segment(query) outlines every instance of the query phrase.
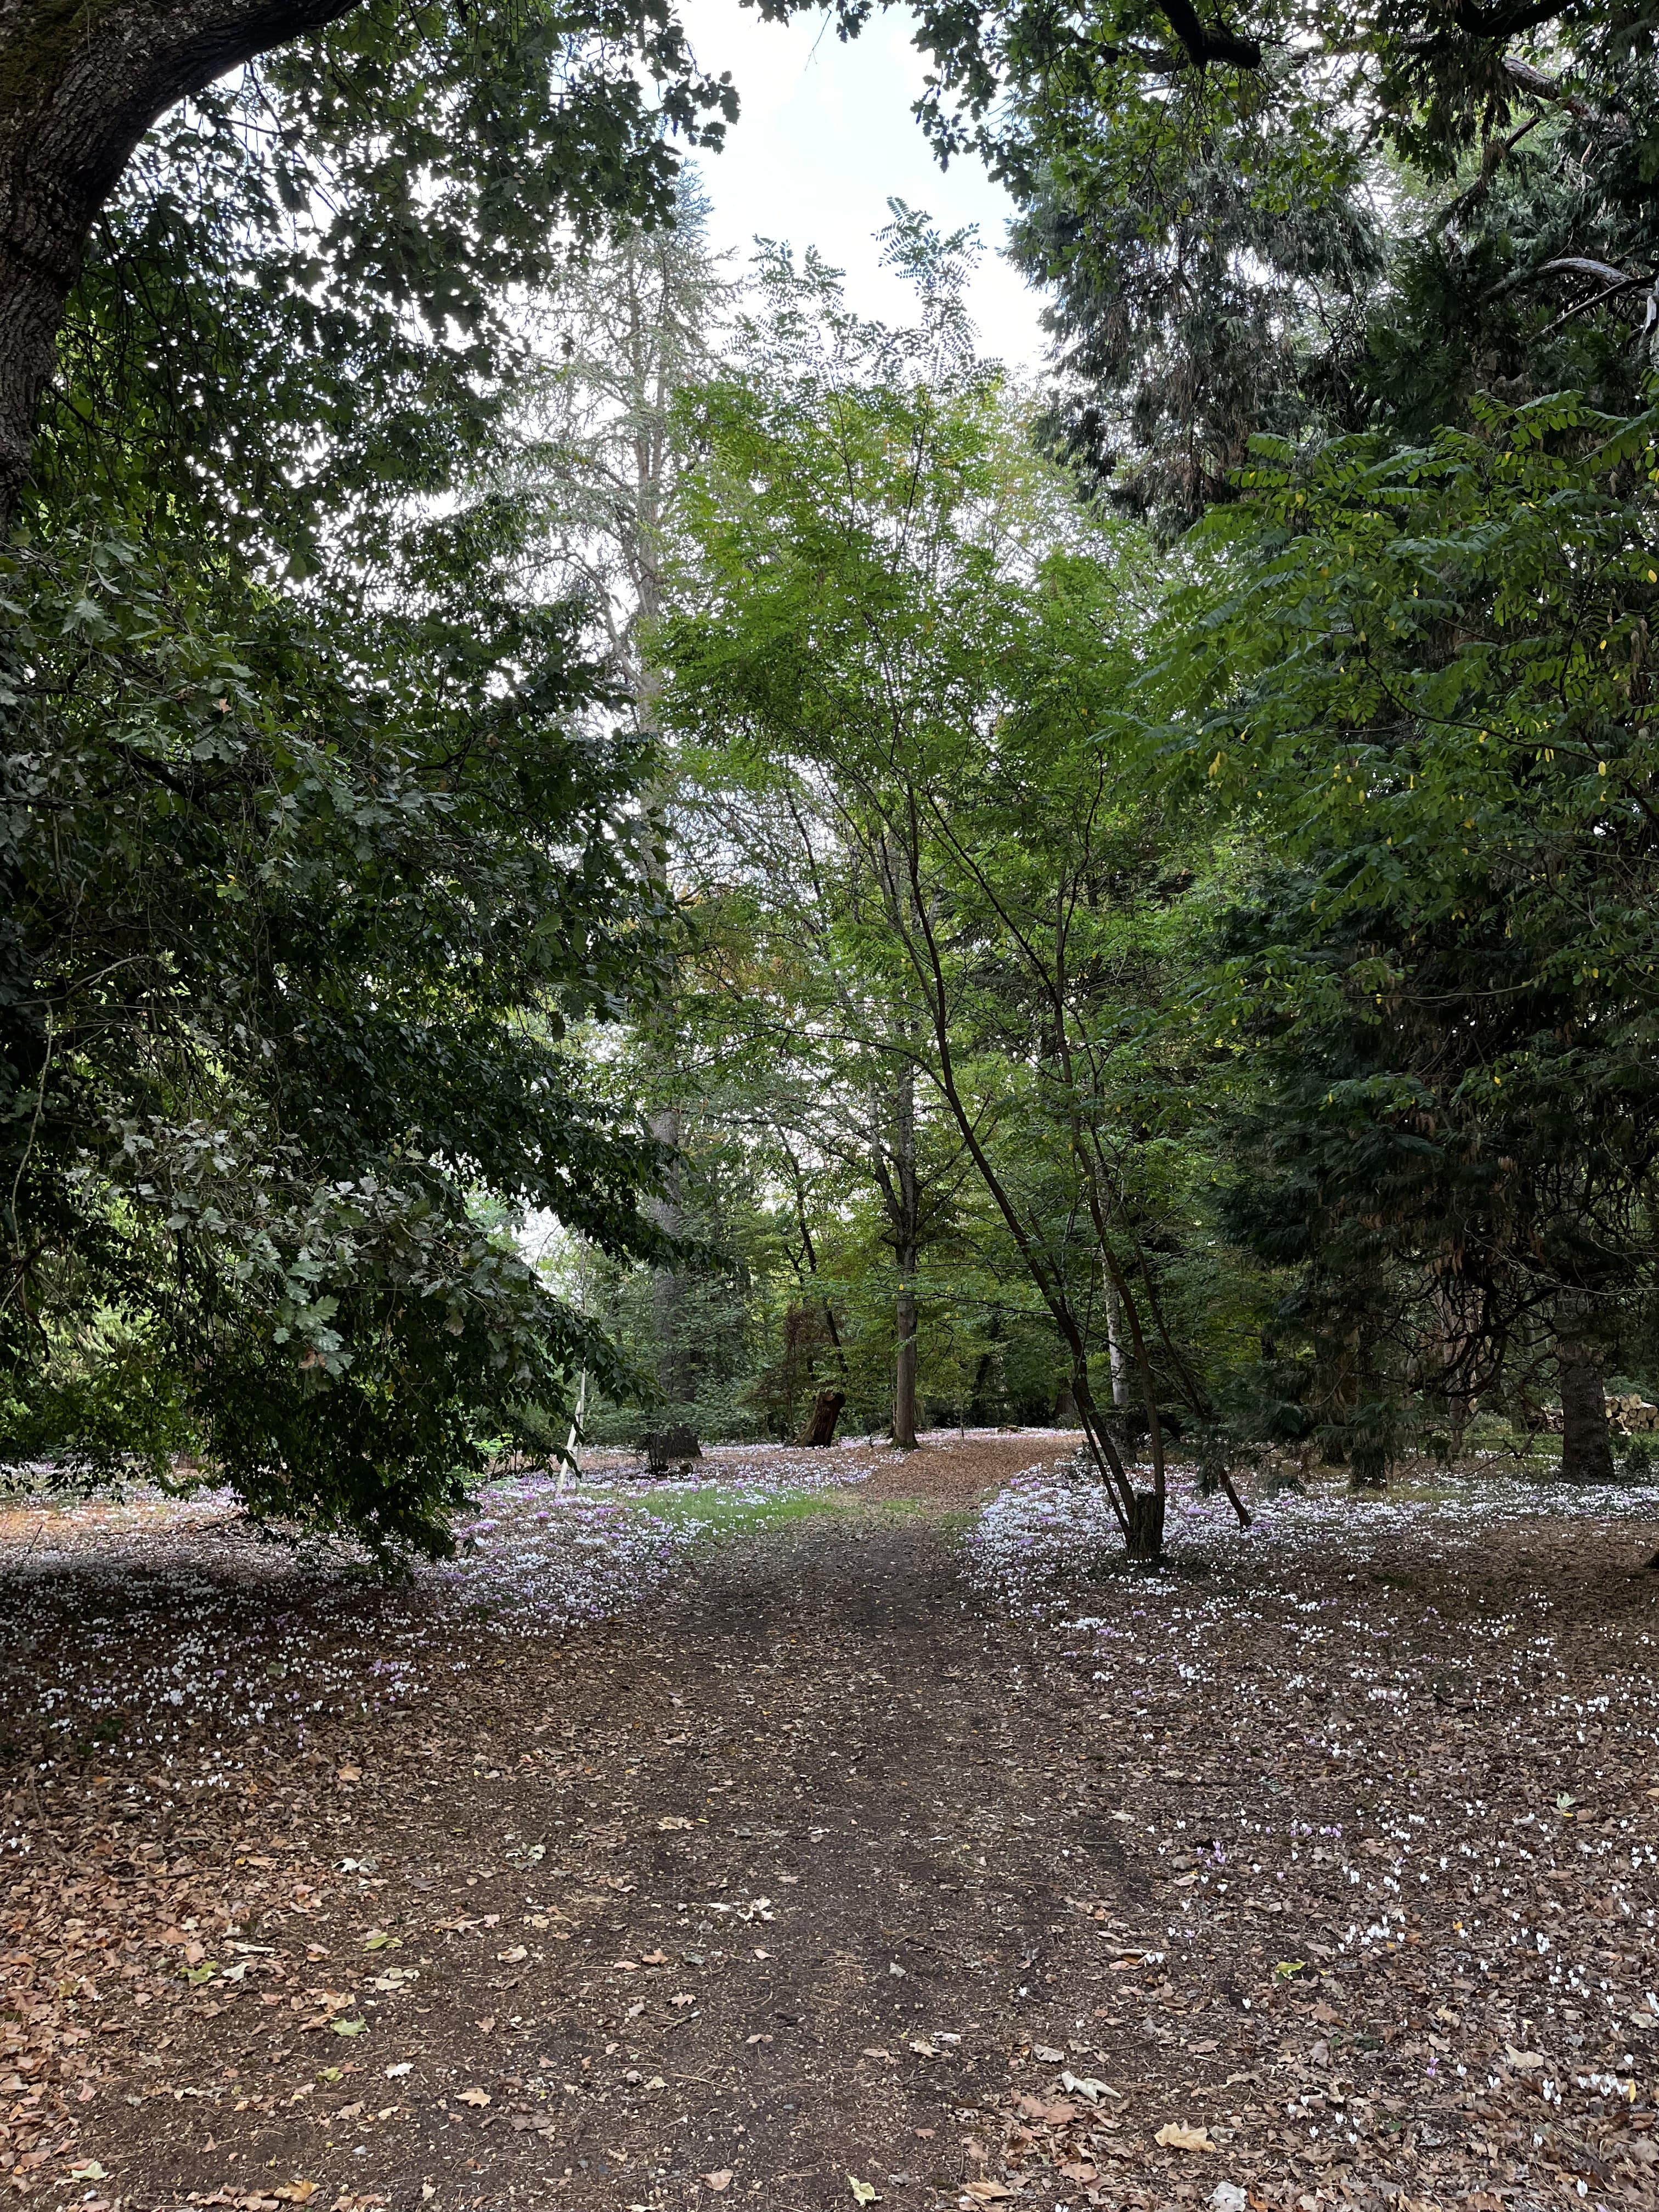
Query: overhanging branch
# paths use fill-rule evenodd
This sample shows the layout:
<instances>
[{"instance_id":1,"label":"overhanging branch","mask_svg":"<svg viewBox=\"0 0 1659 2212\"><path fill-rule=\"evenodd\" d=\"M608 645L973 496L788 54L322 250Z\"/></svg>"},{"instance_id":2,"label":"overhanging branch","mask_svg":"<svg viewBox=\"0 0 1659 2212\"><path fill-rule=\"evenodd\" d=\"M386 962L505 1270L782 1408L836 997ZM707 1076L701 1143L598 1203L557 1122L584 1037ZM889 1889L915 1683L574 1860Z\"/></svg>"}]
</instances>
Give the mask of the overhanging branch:
<instances>
[{"instance_id":1,"label":"overhanging branch","mask_svg":"<svg viewBox=\"0 0 1659 2212\"><path fill-rule=\"evenodd\" d=\"M1205 25L1189 0L1159 0L1159 4L1193 66L1202 71L1212 61L1253 70L1261 68L1263 55L1259 40L1242 37L1221 27L1211 27Z\"/></svg>"}]
</instances>

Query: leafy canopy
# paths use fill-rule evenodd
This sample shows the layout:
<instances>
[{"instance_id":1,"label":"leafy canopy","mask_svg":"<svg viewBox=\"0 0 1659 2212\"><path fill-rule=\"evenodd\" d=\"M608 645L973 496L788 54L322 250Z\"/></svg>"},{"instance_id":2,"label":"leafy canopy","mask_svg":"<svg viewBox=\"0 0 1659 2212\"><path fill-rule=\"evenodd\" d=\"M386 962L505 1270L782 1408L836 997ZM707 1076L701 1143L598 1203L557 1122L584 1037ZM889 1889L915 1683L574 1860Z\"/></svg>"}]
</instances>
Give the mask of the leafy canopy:
<instances>
[{"instance_id":1,"label":"leafy canopy","mask_svg":"<svg viewBox=\"0 0 1659 2212\"><path fill-rule=\"evenodd\" d=\"M357 1534L380 1553L443 1547L445 1513L496 1445L561 1438L579 1368L617 1377L615 1357L520 1259L510 1231L520 1214L547 1212L618 1256L659 1248L640 1203L658 1148L618 1122L562 1040L575 1018L612 1018L657 984L659 902L641 792L651 760L585 649L579 612L533 590L525 503L498 486L520 342L510 295L601 221L662 215L673 179L664 120L696 126L710 103L665 16L374 7L163 122L109 213L72 306L60 391L17 543L4 561L1 1170L6 1200L0 1322L8 1453L104 1474L184 1452L234 1485L258 1516Z\"/></svg>"}]
</instances>

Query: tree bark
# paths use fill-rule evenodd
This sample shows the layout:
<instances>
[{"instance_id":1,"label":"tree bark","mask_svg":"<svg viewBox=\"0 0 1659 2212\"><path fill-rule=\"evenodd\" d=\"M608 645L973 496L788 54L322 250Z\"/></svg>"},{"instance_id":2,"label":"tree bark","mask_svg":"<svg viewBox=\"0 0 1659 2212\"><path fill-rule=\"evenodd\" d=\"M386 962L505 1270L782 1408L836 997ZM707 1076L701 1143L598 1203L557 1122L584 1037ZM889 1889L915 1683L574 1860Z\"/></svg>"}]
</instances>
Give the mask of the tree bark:
<instances>
[{"instance_id":1,"label":"tree bark","mask_svg":"<svg viewBox=\"0 0 1659 2212\"><path fill-rule=\"evenodd\" d=\"M657 1347L656 1381L665 1401L672 1405L690 1402L696 1391L684 1317L684 1284L677 1272L670 1267L654 1268L652 1281L653 1322ZM651 1136L672 1152L661 1196L649 1201L648 1211L655 1224L671 1236L679 1237L684 1225L679 1150L682 1139L682 1118L678 1107L653 1109L647 1117Z\"/></svg>"},{"instance_id":2,"label":"tree bark","mask_svg":"<svg viewBox=\"0 0 1659 2212\"><path fill-rule=\"evenodd\" d=\"M1557 1347L1563 1411L1561 1474L1564 1479L1584 1481L1613 1481L1614 1470L1601 1366L1593 1352L1581 1341L1561 1341Z\"/></svg>"},{"instance_id":3,"label":"tree bark","mask_svg":"<svg viewBox=\"0 0 1659 2212\"><path fill-rule=\"evenodd\" d=\"M1165 1505L1164 1497L1155 1490L1136 1490L1133 1494L1126 1539L1126 1556L1133 1564L1156 1565L1162 1561Z\"/></svg>"},{"instance_id":4,"label":"tree bark","mask_svg":"<svg viewBox=\"0 0 1659 2212\"><path fill-rule=\"evenodd\" d=\"M359 0L0 0L0 525L9 520L27 469L36 405L52 369L56 336L91 226L144 133L166 110L252 57L344 15Z\"/></svg>"},{"instance_id":5,"label":"tree bark","mask_svg":"<svg viewBox=\"0 0 1659 2212\"><path fill-rule=\"evenodd\" d=\"M905 1449L917 1447L917 1316L913 1280L915 1261L915 1249L901 1249L897 1255L900 1277L895 1307L896 1336L892 1434L894 1443Z\"/></svg>"},{"instance_id":6,"label":"tree bark","mask_svg":"<svg viewBox=\"0 0 1659 2212\"><path fill-rule=\"evenodd\" d=\"M1122 1310L1115 1285L1108 1274L1103 1281L1103 1302L1106 1322L1112 1402L1120 1417L1129 1405L1128 1361L1125 1352Z\"/></svg>"},{"instance_id":7,"label":"tree bark","mask_svg":"<svg viewBox=\"0 0 1659 2212\"><path fill-rule=\"evenodd\" d=\"M914 1066L907 1060L899 1068L894 1100L894 1133L890 1182L895 1256L898 1279L895 1303L896 1346L892 1434L894 1443L905 1450L917 1447L917 1320L915 1279L920 1249L920 1187L917 1174L915 1079Z\"/></svg>"},{"instance_id":8,"label":"tree bark","mask_svg":"<svg viewBox=\"0 0 1659 2212\"><path fill-rule=\"evenodd\" d=\"M807 1448L827 1448L832 1444L838 1420L845 1404L845 1394L839 1389L825 1388L818 1392L807 1427L801 1437L801 1446Z\"/></svg>"}]
</instances>

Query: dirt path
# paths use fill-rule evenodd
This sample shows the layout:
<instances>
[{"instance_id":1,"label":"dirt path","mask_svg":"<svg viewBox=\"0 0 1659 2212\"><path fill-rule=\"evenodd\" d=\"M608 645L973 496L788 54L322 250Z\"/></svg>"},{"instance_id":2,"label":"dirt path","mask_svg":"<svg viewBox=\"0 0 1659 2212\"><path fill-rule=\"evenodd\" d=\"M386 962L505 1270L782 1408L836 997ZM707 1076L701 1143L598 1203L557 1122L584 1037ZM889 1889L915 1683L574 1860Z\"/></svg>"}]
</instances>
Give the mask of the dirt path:
<instances>
[{"instance_id":1,"label":"dirt path","mask_svg":"<svg viewBox=\"0 0 1659 2212\"><path fill-rule=\"evenodd\" d=\"M1224 1543L1155 1584L1114 1575L1024 1617L993 1600L961 1540L968 1512L1030 1447L987 1438L893 1466L822 1510L702 1548L649 1605L555 1638L447 1630L444 1665L366 1716L329 1697L289 1748L181 1810L91 1759L13 1805L30 1861L13 1887L15 2105L15 2181L75 2179L68 2201L113 2206L574 2207L1125 2205L1320 2203L1642 2204L1654 2200L1653 2057L1659 2034L1652 1654L1659 1577L1639 1571L1659 1532L1632 1522L1517 1519L1459 1539L1432 1522L1380 1522L1357 1554L1292 1521L1278 1552ZM403 1649L373 1592L307 1626L319 1684ZM250 1636L295 1615L252 1598ZM147 1808L118 1824L113 1790Z\"/></svg>"}]
</instances>

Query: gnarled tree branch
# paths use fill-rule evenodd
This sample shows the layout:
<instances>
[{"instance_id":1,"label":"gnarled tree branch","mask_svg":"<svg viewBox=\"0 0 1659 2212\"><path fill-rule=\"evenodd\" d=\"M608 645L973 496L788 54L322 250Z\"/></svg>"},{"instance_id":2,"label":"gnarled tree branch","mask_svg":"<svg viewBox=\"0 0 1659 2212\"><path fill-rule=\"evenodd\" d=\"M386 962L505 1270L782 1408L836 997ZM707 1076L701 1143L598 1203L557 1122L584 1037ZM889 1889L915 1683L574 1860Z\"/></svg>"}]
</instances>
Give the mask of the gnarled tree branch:
<instances>
[{"instance_id":1,"label":"gnarled tree branch","mask_svg":"<svg viewBox=\"0 0 1659 2212\"><path fill-rule=\"evenodd\" d=\"M0 523L9 514L26 471L35 405L52 368L56 335L90 228L145 131L168 108L247 59L346 15L359 0L85 0L71 7L55 0L0 0Z\"/></svg>"},{"instance_id":2,"label":"gnarled tree branch","mask_svg":"<svg viewBox=\"0 0 1659 2212\"><path fill-rule=\"evenodd\" d=\"M1212 27L1204 23L1189 0L1159 0L1160 7L1193 65L1200 70L1214 61L1252 70L1261 68L1263 53L1259 40L1238 35L1221 27Z\"/></svg>"}]
</instances>

